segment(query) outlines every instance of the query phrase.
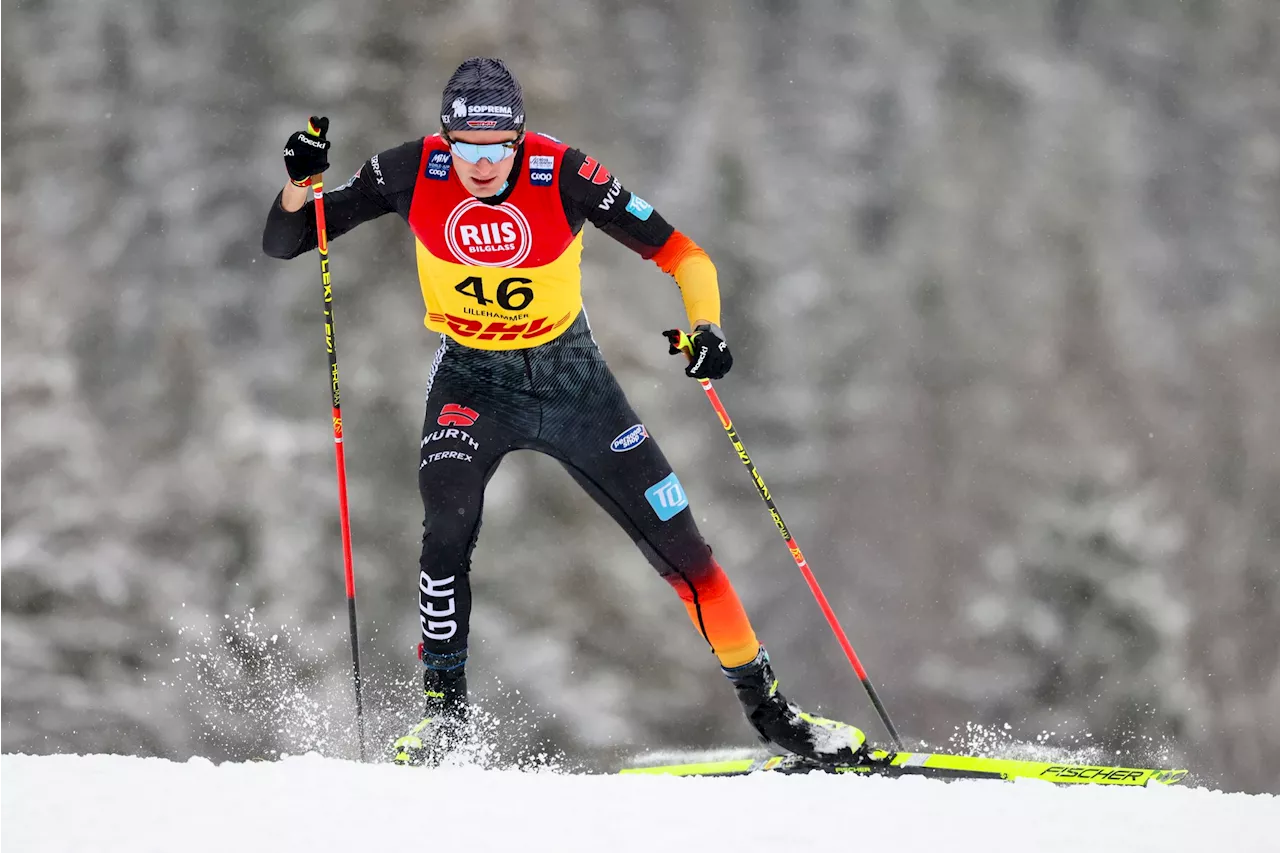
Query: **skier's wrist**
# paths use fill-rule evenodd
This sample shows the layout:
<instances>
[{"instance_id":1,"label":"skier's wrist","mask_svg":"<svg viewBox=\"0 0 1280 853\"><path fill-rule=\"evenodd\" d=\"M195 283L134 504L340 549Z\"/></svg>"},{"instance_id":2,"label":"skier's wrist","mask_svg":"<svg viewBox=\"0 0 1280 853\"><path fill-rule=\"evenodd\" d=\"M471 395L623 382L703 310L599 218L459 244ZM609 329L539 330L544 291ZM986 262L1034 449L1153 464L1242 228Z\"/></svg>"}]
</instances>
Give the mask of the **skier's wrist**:
<instances>
[{"instance_id":1,"label":"skier's wrist","mask_svg":"<svg viewBox=\"0 0 1280 853\"><path fill-rule=\"evenodd\" d=\"M291 182L283 187L280 199L280 205L282 210L288 213L294 213L301 210L305 206L307 198L310 193L310 187L301 187Z\"/></svg>"}]
</instances>

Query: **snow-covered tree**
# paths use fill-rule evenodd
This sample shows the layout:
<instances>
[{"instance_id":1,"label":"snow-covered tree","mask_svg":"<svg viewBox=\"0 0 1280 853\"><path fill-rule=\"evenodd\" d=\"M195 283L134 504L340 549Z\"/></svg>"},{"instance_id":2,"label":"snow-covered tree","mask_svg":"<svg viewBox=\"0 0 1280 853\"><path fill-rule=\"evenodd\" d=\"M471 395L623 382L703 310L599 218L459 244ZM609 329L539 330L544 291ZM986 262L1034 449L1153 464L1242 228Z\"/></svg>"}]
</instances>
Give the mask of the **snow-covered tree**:
<instances>
[{"instance_id":1,"label":"snow-covered tree","mask_svg":"<svg viewBox=\"0 0 1280 853\"><path fill-rule=\"evenodd\" d=\"M1188 679L1190 611L1172 564L1185 539L1184 529L1156 483L1130 484L1119 477L1085 473L1077 475L1027 514L1014 540L990 549L981 588L963 611L979 651L989 655L987 664L955 670L935 664L930 670L942 687L961 691L983 721L1008 721L1016 733L1067 746L1095 746L1117 754L1143 754L1196 734L1202 702Z\"/></svg>"}]
</instances>

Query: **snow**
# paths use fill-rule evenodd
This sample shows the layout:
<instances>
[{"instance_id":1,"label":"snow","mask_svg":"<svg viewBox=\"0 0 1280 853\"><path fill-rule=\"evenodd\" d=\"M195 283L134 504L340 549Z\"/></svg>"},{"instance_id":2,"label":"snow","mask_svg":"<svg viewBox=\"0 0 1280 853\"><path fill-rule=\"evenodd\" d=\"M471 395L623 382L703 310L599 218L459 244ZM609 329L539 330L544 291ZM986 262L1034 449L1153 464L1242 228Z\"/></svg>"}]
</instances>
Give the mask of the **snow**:
<instances>
[{"instance_id":1,"label":"snow","mask_svg":"<svg viewBox=\"0 0 1280 853\"><path fill-rule=\"evenodd\" d=\"M310 755L270 762L218 765L199 758L184 762L122 756L33 756L9 754L0 757L1 798L0 846L7 853L114 853L209 853L283 851L362 853L401 851L585 851L738 850L801 851L879 849L896 853L1019 850L1046 853L1087 849L1137 851L1219 850L1246 853L1277 850L1280 797L1184 788L1057 787L1034 780L1014 783L810 776L697 779L573 775L460 767L427 771L357 763Z\"/></svg>"}]
</instances>

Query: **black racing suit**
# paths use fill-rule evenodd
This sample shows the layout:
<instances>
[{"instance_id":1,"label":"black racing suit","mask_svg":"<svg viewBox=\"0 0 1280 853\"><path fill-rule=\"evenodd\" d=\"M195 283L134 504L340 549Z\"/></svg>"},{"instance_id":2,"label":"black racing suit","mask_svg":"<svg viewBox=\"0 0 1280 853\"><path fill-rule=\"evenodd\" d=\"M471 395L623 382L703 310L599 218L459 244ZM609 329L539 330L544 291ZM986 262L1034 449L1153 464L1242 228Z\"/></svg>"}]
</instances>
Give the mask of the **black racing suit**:
<instances>
[{"instance_id":1,"label":"black racing suit","mask_svg":"<svg viewBox=\"0 0 1280 853\"><path fill-rule=\"evenodd\" d=\"M507 451L530 448L553 456L631 536L658 572L678 591L696 627L726 667L740 666L754 659L760 646L732 587L698 531L678 479L621 390L593 340L584 311L562 335L547 343L524 349L495 351L470 348L444 335L430 371L418 479L425 512L418 590L425 662L429 669L448 671L465 666L471 599L469 580L470 560L480 526L485 485ZM346 185L325 194L328 236L332 239L369 220L394 211L407 221L416 184L422 177L422 138L372 157ZM622 214L631 193L581 177L585 154L569 148L560 162L560 193L566 219L575 235L587 220L646 258L654 257L674 232L656 211L643 220ZM263 238L264 252L276 258L292 258L317 246L316 225L310 206L292 214L281 209L279 195L270 210ZM519 152L509 182L513 187L525 157ZM511 187L484 202L498 204L509 196ZM612 203L600 203L612 191Z\"/></svg>"}]
</instances>

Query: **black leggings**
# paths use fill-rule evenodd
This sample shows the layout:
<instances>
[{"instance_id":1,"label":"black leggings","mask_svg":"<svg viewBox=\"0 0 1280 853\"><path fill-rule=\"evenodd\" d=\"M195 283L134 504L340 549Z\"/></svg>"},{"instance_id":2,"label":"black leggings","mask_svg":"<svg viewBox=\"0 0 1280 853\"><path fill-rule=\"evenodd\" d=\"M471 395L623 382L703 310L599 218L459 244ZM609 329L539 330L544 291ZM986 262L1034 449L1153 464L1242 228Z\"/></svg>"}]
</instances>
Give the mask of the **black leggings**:
<instances>
[{"instance_id":1,"label":"black leggings","mask_svg":"<svg viewBox=\"0 0 1280 853\"><path fill-rule=\"evenodd\" d=\"M580 485L628 532L657 571L674 586L689 607L696 626L717 653L713 614L701 612L705 602L740 613L740 604L697 529L684 492L656 442L643 427L598 350L583 314L562 337L533 349L494 352L469 349L445 338L435 358L428 388L418 481L425 509L419 585L424 662L432 668L447 669L465 664L471 605L469 577L471 555L480 531L484 488L505 454L514 449L534 449L557 459ZM745 615L727 620L737 624L730 643L755 651L755 637L742 638Z\"/></svg>"}]
</instances>

